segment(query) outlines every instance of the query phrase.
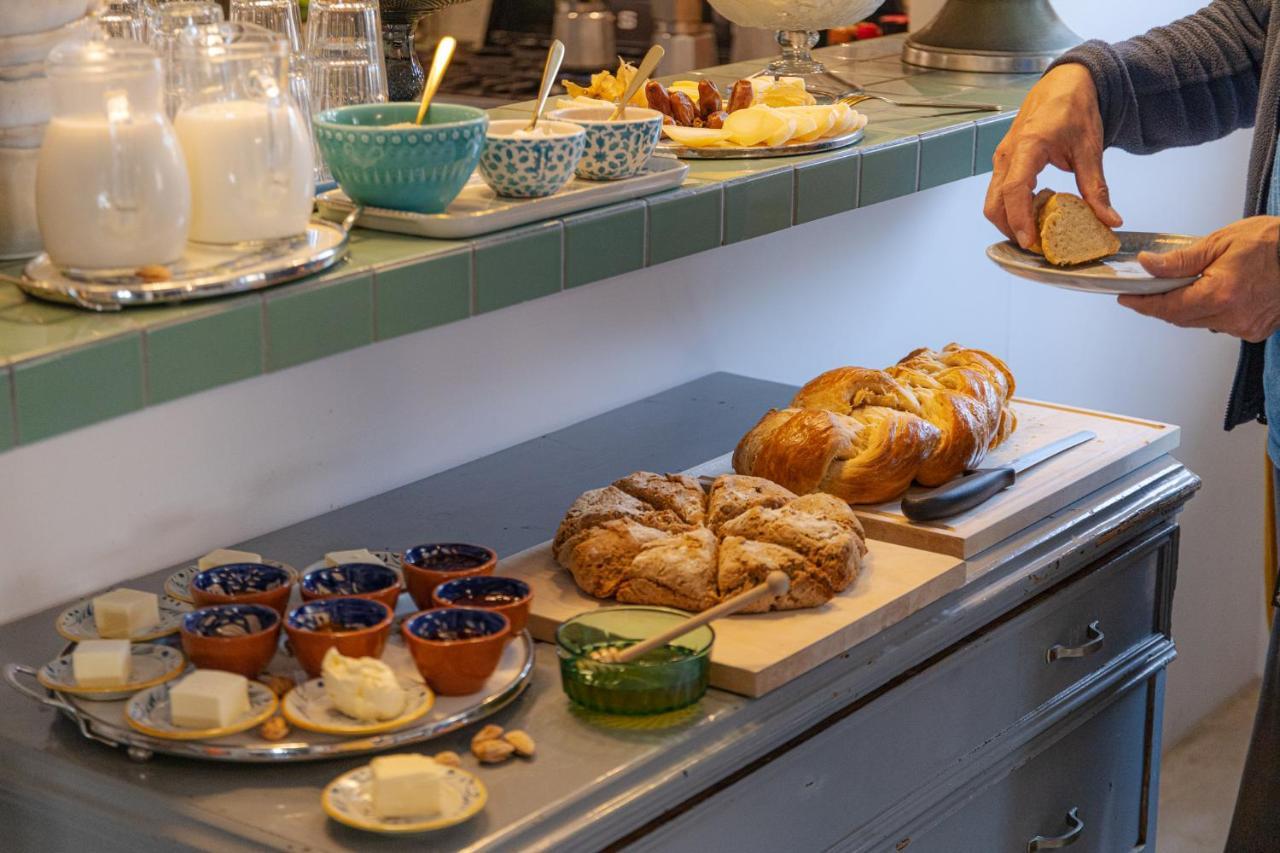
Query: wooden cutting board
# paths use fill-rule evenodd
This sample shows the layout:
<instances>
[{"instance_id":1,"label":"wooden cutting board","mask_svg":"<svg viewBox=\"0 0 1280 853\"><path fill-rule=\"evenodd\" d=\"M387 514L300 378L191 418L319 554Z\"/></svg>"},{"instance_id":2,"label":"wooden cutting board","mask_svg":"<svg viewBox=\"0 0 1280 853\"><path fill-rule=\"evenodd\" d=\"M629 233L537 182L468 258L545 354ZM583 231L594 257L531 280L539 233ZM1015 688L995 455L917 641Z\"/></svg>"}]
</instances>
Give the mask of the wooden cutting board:
<instances>
[{"instance_id":1,"label":"wooden cutting board","mask_svg":"<svg viewBox=\"0 0 1280 853\"><path fill-rule=\"evenodd\" d=\"M752 697L767 693L898 622L961 586L965 580L965 564L954 558L878 541L870 542L862 573L850 588L823 607L775 613L734 616L712 623L717 636L712 653L711 684L719 688ZM529 627L536 639L553 643L555 630L564 621L580 613L616 604L592 598L579 590L567 571L556 565L549 542L502 560L496 573L524 578L534 590Z\"/></svg>"},{"instance_id":2,"label":"wooden cutting board","mask_svg":"<svg viewBox=\"0 0 1280 853\"><path fill-rule=\"evenodd\" d=\"M1015 485L979 507L941 522L918 524L903 517L898 502L854 507L871 538L967 559L1162 455L1172 452L1181 441L1178 426L1032 400L1018 399L1012 404L1019 417L1018 427L1008 440L984 460L983 467L996 467L1041 446L1081 430L1092 430L1098 437L1020 474ZM713 476L732 472L730 453L694 468L688 474Z\"/></svg>"}]
</instances>

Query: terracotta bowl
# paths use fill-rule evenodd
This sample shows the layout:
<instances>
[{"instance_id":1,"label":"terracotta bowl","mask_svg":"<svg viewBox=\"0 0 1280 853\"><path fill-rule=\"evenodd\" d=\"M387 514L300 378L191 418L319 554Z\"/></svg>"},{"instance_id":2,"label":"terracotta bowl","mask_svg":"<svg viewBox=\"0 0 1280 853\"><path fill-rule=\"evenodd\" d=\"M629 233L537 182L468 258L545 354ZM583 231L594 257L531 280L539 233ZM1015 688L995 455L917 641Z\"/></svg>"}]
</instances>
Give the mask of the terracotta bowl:
<instances>
[{"instance_id":1,"label":"terracotta bowl","mask_svg":"<svg viewBox=\"0 0 1280 853\"><path fill-rule=\"evenodd\" d=\"M401 629L417 668L432 689L440 695L467 695L479 692L496 669L511 631L511 624L505 615L496 611L472 608L450 607L423 611L406 618Z\"/></svg>"},{"instance_id":2,"label":"terracotta bowl","mask_svg":"<svg viewBox=\"0 0 1280 853\"><path fill-rule=\"evenodd\" d=\"M272 608L283 617L286 611L292 587L292 577L283 567L260 563L233 563L205 570L195 575L191 581L190 590L194 603L199 607L223 604L262 604Z\"/></svg>"},{"instance_id":3,"label":"terracotta bowl","mask_svg":"<svg viewBox=\"0 0 1280 853\"><path fill-rule=\"evenodd\" d=\"M348 563L332 567L318 568L304 575L300 583L301 596L304 602L337 597L347 597L364 598L382 602L394 611L402 590L401 577L392 569L382 564Z\"/></svg>"},{"instance_id":4,"label":"terracotta bowl","mask_svg":"<svg viewBox=\"0 0 1280 853\"><path fill-rule=\"evenodd\" d=\"M381 657L393 622L393 611L385 603L367 598L338 597L313 600L291 610L284 625L293 653L304 670L313 678L321 674L323 656L331 648L336 647L342 654L352 657Z\"/></svg>"},{"instance_id":5,"label":"terracotta bowl","mask_svg":"<svg viewBox=\"0 0 1280 853\"><path fill-rule=\"evenodd\" d=\"M435 587L446 581L461 577L492 574L497 564L497 554L487 547L460 543L432 543L412 547L403 553L401 560L408 591L417 606L424 609L432 607L431 593Z\"/></svg>"},{"instance_id":6,"label":"terracotta bowl","mask_svg":"<svg viewBox=\"0 0 1280 853\"><path fill-rule=\"evenodd\" d=\"M253 679L267 667L277 651L282 619L274 609L261 604L233 604L203 607L185 615L180 630L183 651L196 667L234 672Z\"/></svg>"},{"instance_id":7,"label":"terracotta bowl","mask_svg":"<svg viewBox=\"0 0 1280 853\"><path fill-rule=\"evenodd\" d=\"M532 598L532 590L528 584L516 578L493 576L471 576L447 581L436 587L431 594L436 607L470 607L496 611L506 616L511 623L511 636L515 635L526 629Z\"/></svg>"}]
</instances>

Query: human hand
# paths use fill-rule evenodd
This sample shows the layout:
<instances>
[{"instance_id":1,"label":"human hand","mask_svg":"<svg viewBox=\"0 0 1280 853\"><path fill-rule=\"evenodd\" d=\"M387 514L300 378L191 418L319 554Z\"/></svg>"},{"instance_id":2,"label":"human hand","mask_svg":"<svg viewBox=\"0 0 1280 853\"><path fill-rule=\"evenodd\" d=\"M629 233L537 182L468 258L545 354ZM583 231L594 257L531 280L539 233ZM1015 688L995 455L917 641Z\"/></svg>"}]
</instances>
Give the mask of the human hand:
<instances>
[{"instance_id":1,"label":"human hand","mask_svg":"<svg viewBox=\"0 0 1280 853\"><path fill-rule=\"evenodd\" d=\"M1164 253L1141 253L1137 259L1151 275L1166 278L1200 275L1199 279L1186 287L1164 294L1145 296L1120 296L1119 303L1142 314L1164 320L1177 326L1207 328L1253 342L1264 341L1280 327L1280 258L1277 253L1280 242L1280 218L1259 216L1241 220L1206 237L1186 248Z\"/></svg>"},{"instance_id":2,"label":"human hand","mask_svg":"<svg viewBox=\"0 0 1280 853\"><path fill-rule=\"evenodd\" d=\"M1102 165L1103 133L1096 89L1089 70L1080 64L1066 64L1053 69L1032 88L1005 138L995 151L992 176L984 207L985 216L1007 236L1027 249L1035 243L1037 230L1033 202L1038 176L1048 164L1074 173L1080 194L1103 223L1112 228L1122 226L1123 220L1112 207Z\"/></svg>"}]
</instances>

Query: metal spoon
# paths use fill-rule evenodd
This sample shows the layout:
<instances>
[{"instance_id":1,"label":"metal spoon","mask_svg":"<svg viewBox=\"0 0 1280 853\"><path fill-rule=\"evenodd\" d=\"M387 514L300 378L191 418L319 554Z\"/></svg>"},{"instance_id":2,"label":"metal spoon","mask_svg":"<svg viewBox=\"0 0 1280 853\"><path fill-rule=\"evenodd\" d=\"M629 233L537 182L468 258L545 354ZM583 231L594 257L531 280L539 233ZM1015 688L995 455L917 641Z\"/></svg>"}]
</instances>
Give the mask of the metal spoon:
<instances>
[{"instance_id":1,"label":"metal spoon","mask_svg":"<svg viewBox=\"0 0 1280 853\"><path fill-rule=\"evenodd\" d=\"M937 108L959 113L966 112L999 112L1008 109L998 104L986 103L935 101L919 101L899 102L884 96L865 92L858 94L845 96L839 99L844 104L853 107L867 100L877 100L893 106L908 108Z\"/></svg>"},{"instance_id":2,"label":"metal spoon","mask_svg":"<svg viewBox=\"0 0 1280 853\"><path fill-rule=\"evenodd\" d=\"M527 128L528 132L534 130L544 108L551 89L558 74L565 54L565 46L560 40L553 40L547 55L538 96L531 120Z\"/></svg>"},{"instance_id":3,"label":"metal spoon","mask_svg":"<svg viewBox=\"0 0 1280 853\"><path fill-rule=\"evenodd\" d=\"M445 73L450 63L457 44L456 39L450 36L446 36L441 39L436 48L426 83L424 87L421 103L415 120L415 124L421 125L426 118L431 101L440 87Z\"/></svg>"},{"instance_id":4,"label":"metal spoon","mask_svg":"<svg viewBox=\"0 0 1280 853\"><path fill-rule=\"evenodd\" d=\"M630 83L625 90L608 120L612 121L625 118L625 109L627 104L644 83L648 80L665 54L665 50L659 45L653 45L645 55Z\"/></svg>"}]
</instances>

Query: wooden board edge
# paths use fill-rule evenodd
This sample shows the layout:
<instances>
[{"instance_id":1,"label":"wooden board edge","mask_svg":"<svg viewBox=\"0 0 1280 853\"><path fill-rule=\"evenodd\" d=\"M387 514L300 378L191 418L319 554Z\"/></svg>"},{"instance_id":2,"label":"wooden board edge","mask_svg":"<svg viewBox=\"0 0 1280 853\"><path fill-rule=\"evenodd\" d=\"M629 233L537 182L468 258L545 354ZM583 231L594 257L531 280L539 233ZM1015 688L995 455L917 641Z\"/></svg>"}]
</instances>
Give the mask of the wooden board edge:
<instances>
[{"instance_id":1,"label":"wooden board edge","mask_svg":"<svg viewBox=\"0 0 1280 853\"><path fill-rule=\"evenodd\" d=\"M1011 401L1019 404L1083 415L1111 421L1144 427L1156 430L1179 433L1181 428L1177 425L1148 419L1135 418L1114 413L1023 397L1014 397Z\"/></svg>"}]
</instances>

